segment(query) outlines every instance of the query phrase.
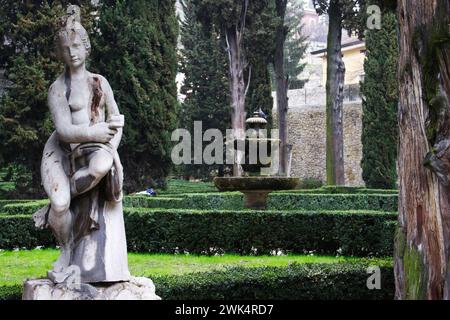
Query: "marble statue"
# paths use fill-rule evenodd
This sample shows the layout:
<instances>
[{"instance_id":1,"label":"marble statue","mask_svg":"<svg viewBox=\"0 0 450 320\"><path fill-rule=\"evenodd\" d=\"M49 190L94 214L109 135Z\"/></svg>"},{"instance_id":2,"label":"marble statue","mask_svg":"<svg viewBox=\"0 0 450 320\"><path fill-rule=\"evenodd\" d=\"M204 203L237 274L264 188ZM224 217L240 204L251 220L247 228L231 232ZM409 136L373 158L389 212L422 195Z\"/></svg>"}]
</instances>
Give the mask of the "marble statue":
<instances>
[{"instance_id":1,"label":"marble statue","mask_svg":"<svg viewBox=\"0 0 450 320\"><path fill-rule=\"evenodd\" d=\"M33 216L36 226L42 228L49 227L60 245L61 253L52 270L48 271L46 283L60 284L65 282L75 273L82 284L128 282L136 285L136 278L131 277L128 267L126 242L122 203L123 170L117 149L121 140L125 117L120 113L111 88L108 82L103 76L86 71L85 63L91 49L88 34L81 24L79 7L71 5L67 8L67 13L60 21L60 28L55 37L57 55L65 65L65 70L50 87L48 95L48 104L56 130L52 134L45 145L41 166L41 175L44 188L50 200L50 204L37 212Z\"/></svg>"}]
</instances>

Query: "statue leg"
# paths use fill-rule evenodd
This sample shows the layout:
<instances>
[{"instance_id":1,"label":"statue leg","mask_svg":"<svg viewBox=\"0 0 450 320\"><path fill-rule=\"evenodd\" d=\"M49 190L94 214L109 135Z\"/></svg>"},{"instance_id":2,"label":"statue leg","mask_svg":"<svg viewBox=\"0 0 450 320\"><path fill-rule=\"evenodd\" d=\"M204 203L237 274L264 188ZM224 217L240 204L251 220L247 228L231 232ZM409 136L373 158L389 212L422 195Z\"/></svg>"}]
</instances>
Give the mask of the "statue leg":
<instances>
[{"instance_id":1,"label":"statue leg","mask_svg":"<svg viewBox=\"0 0 450 320\"><path fill-rule=\"evenodd\" d=\"M110 171L113 164L113 156L107 151L100 149L89 156L87 160L89 164L75 172L70 181L71 187L71 193L72 197L82 194L87 192L96 186L106 174Z\"/></svg>"},{"instance_id":2,"label":"statue leg","mask_svg":"<svg viewBox=\"0 0 450 320\"><path fill-rule=\"evenodd\" d=\"M66 172L67 164L67 154L60 148L56 133L54 133L49 139L44 149L44 153L41 166L41 174L44 188L50 200L50 208L48 218L48 223L57 240L61 247L61 254L54 266L54 271L60 272L69 266L72 240L72 215L70 211L70 203L71 199L70 190L70 182Z\"/></svg>"}]
</instances>

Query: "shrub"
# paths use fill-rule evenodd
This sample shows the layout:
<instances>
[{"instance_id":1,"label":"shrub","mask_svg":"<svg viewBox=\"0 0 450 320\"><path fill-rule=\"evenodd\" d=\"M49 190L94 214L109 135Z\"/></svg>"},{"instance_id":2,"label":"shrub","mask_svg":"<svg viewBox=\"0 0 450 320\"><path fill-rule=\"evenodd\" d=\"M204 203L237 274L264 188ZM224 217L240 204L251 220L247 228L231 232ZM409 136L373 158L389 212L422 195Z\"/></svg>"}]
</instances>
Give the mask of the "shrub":
<instances>
[{"instance_id":1,"label":"shrub","mask_svg":"<svg viewBox=\"0 0 450 320\"><path fill-rule=\"evenodd\" d=\"M289 252L302 253L313 251L318 253L329 254L341 253L345 255L372 256L385 256L392 255L392 249L396 215L392 213L374 212L327 212L273 211L205 211L183 210L156 210L128 209L126 217L127 240L130 250L144 252L166 252L187 251L193 253L211 254L225 252L266 254L279 249Z\"/></svg>"},{"instance_id":2,"label":"shrub","mask_svg":"<svg viewBox=\"0 0 450 320\"><path fill-rule=\"evenodd\" d=\"M392 300L394 296L394 276L391 263L381 262L372 263L368 262L324 264L293 264L286 267L230 268L224 271L203 272L180 275L152 277L156 287L156 293L165 300L230 300L234 299L259 300L348 300L352 299L367 300ZM366 285L368 275L366 271L368 266L374 264L379 265L381 272L381 290L369 290ZM0 287L0 300L21 298L22 287L18 285Z\"/></svg>"},{"instance_id":3,"label":"shrub","mask_svg":"<svg viewBox=\"0 0 450 320\"><path fill-rule=\"evenodd\" d=\"M177 300L203 300L207 299L222 300L231 300L235 299L246 300L348 300L352 299L371 300L392 300L394 296L394 274L391 266L384 266L380 267L382 277L381 290L369 290L366 285L368 276L367 271L368 263L343 263L341 264L307 264L293 265L286 267L234 268L225 271L189 274L181 276L173 276L154 278L157 294L164 299Z\"/></svg>"},{"instance_id":4,"label":"shrub","mask_svg":"<svg viewBox=\"0 0 450 320\"><path fill-rule=\"evenodd\" d=\"M392 213L364 211L340 211L333 212L303 211L225 211L211 210L205 211L182 209L149 209L127 208L124 213L129 251L170 253L187 251L192 253L211 254L224 252L246 254L268 254L279 249L288 252L296 253L315 252L323 254L337 254L364 256L391 256L395 226L396 214ZM37 246L54 246L54 241L48 230L40 231L35 229L30 215L15 216L3 215L0 219L0 248L4 249L23 248L33 248Z\"/></svg>"},{"instance_id":5,"label":"shrub","mask_svg":"<svg viewBox=\"0 0 450 320\"><path fill-rule=\"evenodd\" d=\"M3 209L6 205L13 204L26 203L30 201L28 200L8 200L4 199L6 200L0 200L0 212L2 213L4 212Z\"/></svg>"},{"instance_id":6,"label":"shrub","mask_svg":"<svg viewBox=\"0 0 450 320\"><path fill-rule=\"evenodd\" d=\"M336 186L328 185L319 188L313 189L298 189L292 190L278 191L275 193L306 193L311 194L309 193L316 194L374 194L372 195L381 194L390 194L397 195L399 190L393 189L371 189L363 187L341 186Z\"/></svg>"},{"instance_id":7,"label":"shrub","mask_svg":"<svg viewBox=\"0 0 450 320\"><path fill-rule=\"evenodd\" d=\"M11 215L29 215L34 213L41 208L46 205L49 201L47 200L34 200L36 201L16 202L10 202L5 204L0 208L2 213L8 214Z\"/></svg>"},{"instance_id":8,"label":"shrub","mask_svg":"<svg viewBox=\"0 0 450 320\"><path fill-rule=\"evenodd\" d=\"M398 203L398 196L389 194L314 194L292 193L271 193L268 198L268 209L273 210L297 210L301 209L306 210L370 210L397 211ZM243 194L236 192L234 193L221 193L199 194L193 194L185 195L182 204L183 208L188 208L205 210L210 209L237 210L243 209Z\"/></svg>"},{"instance_id":9,"label":"shrub","mask_svg":"<svg viewBox=\"0 0 450 320\"><path fill-rule=\"evenodd\" d=\"M323 183L321 180L312 178L307 178L301 180L297 188L298 189L314 189L322 187Z\"/></svg>"},{"instance_id":10,"label":"shrub","mask_svg":"<svg viewBox=\"0 0 450 320\"><path fill-rule=\"evenodd\" d=\"M124 197L123 205L126 207L131 207L140 208L138 207L147 208L181 208L183 202L182 198L168 197L162 197L140 196L130 196L128 197Z\"/></svg>"},{"instance_id":11,"label":"shrub","mask_svg":"<svg viewBox=\"0 0 450 320\"><path fill-rule=\"evenodd\" d=\"M39 230L35 228L34 223L30 215L17 215L13 216L5 215L0 215L0 248L3 249L25 248L32 249L38 246L54 246L55 242L50 230Z\"/></svg>"}]
</instances>

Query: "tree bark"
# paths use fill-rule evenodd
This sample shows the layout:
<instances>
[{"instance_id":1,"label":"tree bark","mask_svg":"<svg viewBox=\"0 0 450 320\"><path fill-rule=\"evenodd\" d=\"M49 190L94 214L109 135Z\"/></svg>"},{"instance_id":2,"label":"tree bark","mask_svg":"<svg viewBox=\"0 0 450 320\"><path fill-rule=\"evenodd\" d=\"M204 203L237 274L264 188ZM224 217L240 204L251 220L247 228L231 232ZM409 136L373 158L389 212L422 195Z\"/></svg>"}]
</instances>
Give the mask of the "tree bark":
<instances>
[{"instance_id":1,"label":"tree bark","mask_svg":"<svg viewBox=\"0 0 450 320\"><path fill-rule=\"evenodd\" d=\"M345 70L345 66L342 57L341 49L342 29L342 14L340 6L336 0L331 0L328 11L329 17L329 28L327 42L327 70L326 93L326 160L327 184L332 185L341 185L345 184L343 150L343 93Z\"/></svg>"},{"instance_id":2,"label":"tree bark","mask_svg":"<svg viewBox=\"0 0 450 320\"><path fill-rule=\"evenodd\" d=\"M227 41L229 53L230 84L231 102L232 106L231 115L231 121L233 132L233 136L234 140L240 140L245 139L245 118L246 114L245 109L245 83L243 74L244 70L243 58L241 52L241 45L238 32L233 28L227 29ZM233 176L242 176L243 173L242 164L244 160L244 155L238 146L235 155L235 161L233 165Z\"/></svg>"},{"instance_id":3,"label":"tree bark","mask_svg":"<svg viewBox=\"0 0 450 320\"><path fill-rule=\"evenodd\" d=\"M248 85L251 80L249 75L248 83L246 87L244 76L244 71L246 67L246 61L243 48L243 41L248 4L248 0L245 0L243 6L241 14L238 23L234 26L226 28L225 33L229 62L230 87L232 112L231 113L231 121L233 132L233 137L235 141L241 141L245 139L245 120L246 116L245 107L245 99L248 89ZM245 160L245 150L237 145L237 149L235 153L233 168L233 176L243 176L243 171L242 165Z\"/></svg>"},{"instance_id":4,"label":"tree bark","mask_svg":"<svg viewBox=\"0 0 450 320\"><path fill-rule=\"evenodd\" d=\"M278 124L280 144L280 160L279 175L287 175L288 159L288 136L287 123L288 101L288 78L285 73L284 66L284 48L287 32L286 27L284 24L285 16L286 12L287 0L276 0L276 7L277 15L280 21L276 31L276 43L274 59L274 68L276 79L277 112L278 118Z\"/></svg>"},{"instance_id":5,"label":"tree bark","mask_svg":"<svg viewBox=\"0 0 450 320\"><path fill-rule=\"evenodd\" d=\"M450 299L450 268L449 264L450 220L449 190L450 152L450 110L450 53L449 49L450 37L449 13L450 0L398 0L398 8L400 53L399 66L399 123L400 133L398 166L400 187L398 228L396 233L395 254L396 299Z\"/></svg>"}]
</instances>

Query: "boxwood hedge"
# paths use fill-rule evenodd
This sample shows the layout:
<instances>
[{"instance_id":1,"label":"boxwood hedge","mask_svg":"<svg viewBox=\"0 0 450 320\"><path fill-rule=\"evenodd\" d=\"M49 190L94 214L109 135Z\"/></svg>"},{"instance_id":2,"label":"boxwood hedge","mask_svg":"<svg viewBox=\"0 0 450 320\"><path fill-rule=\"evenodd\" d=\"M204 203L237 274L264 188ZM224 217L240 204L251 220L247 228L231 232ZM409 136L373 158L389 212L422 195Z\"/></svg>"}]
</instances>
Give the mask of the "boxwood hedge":
<instances>
[{"instance_id":1,"label":"boxwood hedge","mask_svg":"<svg viewBox=\"0 0 450 320\"><path fill-rule=\"evenodd\" d=\"M392 300L394 296L394 278L392 265L384 263L379 264L381 273L381 290L368 290L366 283L369 276L367 272L368 262L359 262L355 263L317 264L294 264L286 267L232 268L222 271L189 274L158 277L151 277L156 287L156 293L166 300L194 300L214 299L219 300L246 299L271 300L269 299L296 300L346 300L363 299ZM0 287L0 299L20 299L22 290L20 285Z\"/></svg>"},{"instance_id":2,"label":"boxwood hedge","mask_svg":"<svg viewBox=\"0 0 450 320\"><path fill-rule=\"evenodd\" d=\"M314 194L292 193L271 193L268 198L268 209L275 210L296 210L300 209L309 210L368 210L397 211L398 203L398 196L390 194ZM239 193L212 193L208 194L189 194L184 196L182 203L182 208L202 209L206 210L211 209L236 210L243 209L243 195Z\"/></svg>"},{"instance_id":3,"label":"boxwood hedge","mask_svg":"<svg viewBox=\"0 0 450 320\"><path fill-rule=\"evenodd\" d=\"M192 253L211 254L224 252L246 254L265 254L279 250L296 253L314 252L326 254L340 253L345 255L366 256L392 256L392 245L396 223L396 213L365 211L236 211L176 209L153 209L125 208L125 221L129 251L170 253L187 251ZM0 219L0 248L4 249L23 248L33 248L37 246L50 246L55 244L48 230L42 231L36 230L30 215L2 215Z\"/></svg>"},{"instance_id":4,"label":"boxwood hedge","mask_svg":"<svg viewBox=\"0 0 450 320\"><path fill-rule=\"evenodd\" d=\"M157 293L164 299L177 300L203 300L207 299L222 300L231 300L235 299L246 300L392 300L395 292L393 270L391 266L380 266L381 276L381 290L368 290L367 285L367 279L369 275L367 271L368 263L344 263L342 264L302 264L285 267L235 268L219 272L197 273L180 276L173 276L154 278Z\"/></svg>"},{"instance_id":5,"label":"boxwood hedge","mask_svg":"<svg viewBox=\"0 0 450 320\"><path fill-rule=\"evenodd\" d=\"M290 193L285 192L270 194L268 200L268 209L273 210L367 210L397 211L398 196L395 194L340 194ZM210 193L196 194L196 193L157 197L139 196L128 196L124 198L124 207L130 207L159 208L180 208L206 210L240 210L244 209L243 204L243 195L238 192L230 192L226 193ZM33 201L12 201L0 203L0 213L13 214L31 214L37 211L41 207L48 203L48 200L37 200Z\"/></svg>"}]
</instances>

